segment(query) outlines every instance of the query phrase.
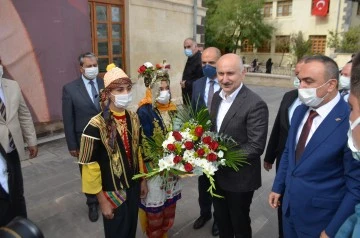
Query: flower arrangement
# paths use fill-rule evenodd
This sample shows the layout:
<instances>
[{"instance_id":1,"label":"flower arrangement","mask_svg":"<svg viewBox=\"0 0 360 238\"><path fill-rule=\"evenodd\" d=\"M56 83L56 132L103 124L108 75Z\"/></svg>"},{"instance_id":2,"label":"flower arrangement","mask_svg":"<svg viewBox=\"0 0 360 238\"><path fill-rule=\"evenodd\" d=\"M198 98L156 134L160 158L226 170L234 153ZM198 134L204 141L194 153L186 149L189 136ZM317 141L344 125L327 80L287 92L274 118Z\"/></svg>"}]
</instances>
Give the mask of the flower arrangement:
<instances>
[{"instance_id":1,"label":"flower arrangement","mask_svg":"<svg viewBox=\"0 0 360 238\"><path fill-rule=\"evenodd\" d=\"M139 73L138 78L144 78L144 82L146 87L148 87L149 86L151 81L155 75L155 72L156 70L151 62L145 62L144 64L139 67L137 72Z\"/></svg>"},{"instance_id":2,"label":"flower arrangement","mask_svg":"<svg viewBox=\"0 0 360 238\"><path fill-rule=\"evenodd\" d=\"M210 184L208 191L213 196L221 197L215 193L215 183L214 176L216 171L222 166L229 167L237 171L239 166L247 164L245 155L237 146L237 144L231 137L210 131L211 124L209 118L209 114L206 108L202 109L196 113L189 107L185 107L179 110L173 122L173 130L164 135L154 133L153 138L147 138L147 143L143 145L145 156L151 158L157 167L147 174L141 174L135 175L133 179L144 177L149 178L160 173L167 177L170 174L180 175L185 174L195 174L199 175L204 174L208 177Z\"/></svg>"}]
</instances>

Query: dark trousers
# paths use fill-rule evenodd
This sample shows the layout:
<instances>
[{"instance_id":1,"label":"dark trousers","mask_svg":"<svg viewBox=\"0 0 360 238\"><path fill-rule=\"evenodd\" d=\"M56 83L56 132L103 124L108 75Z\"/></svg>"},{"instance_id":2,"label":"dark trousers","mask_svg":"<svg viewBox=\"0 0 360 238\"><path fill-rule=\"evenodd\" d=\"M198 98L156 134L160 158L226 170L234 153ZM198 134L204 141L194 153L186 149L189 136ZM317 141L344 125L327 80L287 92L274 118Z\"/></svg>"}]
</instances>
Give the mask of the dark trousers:
<instances>
[{"instance_id":1,"label":"dark trousers","mask_svg":"<svg viewBox=\"0 0 360 238\"><path fill-rule=\"evenodd\" d=\"M220 238L251 238L252 236L250 213L250 207L253 197L254 191L246 192L231 192L223 190L217 186L216 191L218 194L223 196L225 198L218 198L214 197L213 202L220 235L219 234Z\"/></svg>"},{"instance_id":2,"label":"dark trousers","mask_svg":"<svg viewBox=\"0 0 360 238\"><path fill-rule=\"evenodd\" d=\"M21 168L20 160L18 154L16 150L15 150L8 154L7 153L8 161L7 159L8 173L9 195L1 188L0 195L0 226L6 225L8 223L17 216L21 216L22 217L27 218L26 204L25 202L24 193L23 178Z\"/></svg>"},{"instance_id":3,"label":"dark trousers","mask_svg":"<svg viewBox=\"0 0 360 238\"><path fill-rule=\"evenodd\" d=\"M125 202L117 208L114 212L114 219L106 219L103 215L103 219L105 234L105 238L135 238L136 234L137 225L138 217L138 207L140 200L140 186L137 181L133 186L126 190L127 198Z\"/></svg>"},{"instance_id":4,"label":"dark trousers","mask_svg":"<svg viewBox=\"0 0 360 238\"><path fill-rule=\"evenodd\" d=\"M87 201L86 203L89 207L94 205L98 205L98 201L96 195L94 194L89 194L85 193L86 199L87 197ZM79 164L80 173L82 176L82 166L83 165Z\"/></svg>"},{"instance_id":5,"label":"dark trousers","mask_svg":"<svg viewBox=\"0 0 360 238\"><path fill-rule=\"evenodd\" d=\"M283 197L281 196L279 200L280 201L280 205L277 209L278 217L278 224L279 234L279 238L283 238L284 237L283 232L282 217L283 217L282 212L282 203Z\"/></svg>"},{"instance_id":6,"label":"dark trousers","mask_svg":"<svg viewBox=\"0 0 360 238\"><path fill-rule=\"evenodd\" d=\"M209 192L207 192L208 188L210 187L210 183L206 175L202 175L198 177L198 188L199 196L198 200L200 208L200 215L204 217L212 217L211 210L212 202L212 198Z\"/></svg>"}]
</instances>

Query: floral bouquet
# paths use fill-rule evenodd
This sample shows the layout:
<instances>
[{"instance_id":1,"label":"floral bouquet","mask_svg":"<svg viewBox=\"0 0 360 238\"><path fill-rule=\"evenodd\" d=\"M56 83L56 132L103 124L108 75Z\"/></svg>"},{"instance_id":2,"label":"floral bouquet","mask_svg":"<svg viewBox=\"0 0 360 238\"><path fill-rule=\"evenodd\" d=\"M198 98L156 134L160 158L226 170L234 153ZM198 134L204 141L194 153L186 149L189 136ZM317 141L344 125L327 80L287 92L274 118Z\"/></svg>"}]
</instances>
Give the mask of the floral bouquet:
<instances>
[{"instance_id":1,"label":"floral bouquet","mask_svg":"<svg viewBox=\"0 0 360 238\"><path fill-rule=\"evenodd\" d=\"M144 79L145 86L147 87L151 84L150 83L155 75L156 70L152 63L150 62L146 62L138 68L138 74L139 72L138 78L139 78L143 77Z\"/></svg>"},{"instance_id":2,"label":"floral bouquet","mask_svg":"<svg viewBox=\"0 0 360 238\"><path fill-rule=\"evenodd\" d=\"M215 132L210 131L211 122L210 124L208 109L204 108L196 113L189 107L184 107L178 111L173 123L173 130L169 132L164 136L155 133L151 138L147 138L147 143L143 146L146 157L151 158L155 165L155 169L146 174L136 174L133 179L144 177L149 178L156 175L161 174L166 177L169 173L177 175L189 174L194 174L199 175L204 174L208 177L210 184L208 191L213 196L222 197L214 193L215 187L215 181L213 177L215 173L221 166L230 167L237 171L239 166L247 164L246 157L238 147L236 142L230 137L225 135L221 135Z\"/></svg>"}]
</instances>

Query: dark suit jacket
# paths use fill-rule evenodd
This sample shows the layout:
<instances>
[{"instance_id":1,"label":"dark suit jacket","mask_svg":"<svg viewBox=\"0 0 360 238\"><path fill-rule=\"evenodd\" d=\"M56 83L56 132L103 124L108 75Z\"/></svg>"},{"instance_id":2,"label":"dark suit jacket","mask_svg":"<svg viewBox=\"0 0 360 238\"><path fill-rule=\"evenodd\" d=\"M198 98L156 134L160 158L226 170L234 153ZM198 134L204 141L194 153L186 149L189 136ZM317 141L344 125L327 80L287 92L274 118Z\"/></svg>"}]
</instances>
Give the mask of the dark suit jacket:
<instances>
[{"instance_id":1,"label":"dark suit jacket","mask_svg":"<svg viewBox=\"0 0 360 238\"><path fill-rule=\"evenodd\" d=\"M62 108L64 128L67 144L69 150L75 150L79 149L80 145L80 140L83 130L92 117L100 112L95 106L90 97L87 91L83 82L81 76L80 78L71 82L67 84L63 87L62 102ZM99 90L99 91L104 88L104 84L102 79L96 78Z\"/></svg>"},{"instance_id":2,"label":"dark suit jacket","mask_svg":"<svg viewBox=\"0 0 360 238\"><path fill-rule=\"evenodd\" d=\"M298 96L298 90L296 89L285 93L282 99L272 130L268 143L264 160L266 162L273 164L276 158L276 169L278 167L286 142L290 125L289 118L289 107L291 106Z\"/></svg>"},{"instance_id":3,"label":"dark suit jacket","mask_svg":"<svg viewBox=\"0 0 360 238\"><path fill-rule=\"evenodd\" d=\"M182 89L183 93L184 93L189 96L188 100L191 100L191 96L192 92L193 84L196 80L204 76L203 73L202 69L201 52L199 51L190 57L188 57L186 64L184 68L182 79L183 81L186 80L184 89Z\"/></svg>"},{"instance_id":4,"label":"dark suit jacket","mask_svg":"<svg viewBox=\"0 0 360 238\"><path fill-rule=\"evenodd\" d=\"M204 100L204 96L207 78L206 76L197 80L193 83L192 96L191 101L191 105L194 110L197 110L206 107L206 103Z\"/></svg>"},{"instance_id":5,"label":"dark suit jacket","mask_svg":"<svg viewBox=\"0 0 360 238\"><path fill-rule=\"evenodd\" d=\"M256 94L244 85L243 85L227 113L224 118L219 132L231 136L238 144L240 149L242 149L247 155L247 160L251 165L245 165L236 172L230 168L224 167L216 172L216 184L226 191L239 192L245 192L257 190L261 185L261 164L260 157L264 150L267 138L268 122L268 109L266 103ZM211 107L211 117L213 130L216 131L216 123L219 106L222 100L217 91L214 95Z\"/></svg>"},{"instance_id":6,"label":"dark suit jacket","mask_svg":"<svg viewBox=\"0 0 360 238\"><path fill-rule=\"evenodd\" d=\"M351 151L347 145L347 134L349 127L349 108L347 103L341 99L321 123L307 144L299 162L295 163L296 138L299 126L309 108L304 105L298 106L293 115L286 145L284 150L273 186L272 191L276 193L284 195L282 204L283 214L287 213L289 207L296 215L297 225L301 228L304 233L308 234L312 237L318 237L324 228L329 237L334 237L339 228L348 217L354 213L354 206L360 202L360 161L353 159Z\"/></svg>"}]
</instances>

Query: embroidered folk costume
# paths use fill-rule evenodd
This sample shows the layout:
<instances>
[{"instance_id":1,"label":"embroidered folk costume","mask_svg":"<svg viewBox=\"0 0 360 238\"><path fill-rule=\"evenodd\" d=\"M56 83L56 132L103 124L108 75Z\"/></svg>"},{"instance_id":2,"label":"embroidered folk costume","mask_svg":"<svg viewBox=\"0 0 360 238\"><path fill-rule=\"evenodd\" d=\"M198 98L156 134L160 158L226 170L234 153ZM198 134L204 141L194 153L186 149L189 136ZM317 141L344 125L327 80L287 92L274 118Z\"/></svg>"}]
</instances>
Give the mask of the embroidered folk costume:
<instances>
[{"instance_id":1,"label":"embroidered folk costume","mask_svg":"<svg viewBox=\"0 0 360 238\"><path fill-rule=\"evenodd\" d=\"M104 223L105 237L135 237L137 224L138 206L140 195L140 187L138 181L132 180L132 176L142 171L143 164L141 155L139 151L140 135L140 125L138 117L135 113L125 110L126 103L121 104L113 92L119 92L127 87L128 95L132 84L130 78L119 68L113 67L108 70L104 77L104 84L105 88L101 93L101 99L102 112L91 119L85 128L82 135L79 158L79 163L83 164L82 175L82 188L83 192L97 195L102 210Z\"/></svg>"},{"instance_id":2,"label":"embroidered folk costume","mask_svg":"<svg viewBox=\"0 0 360 238\"><path fill-rule=\"evenodd\" d=\"M140 220L143 230L149 238L162 238L167 237L167 231L173 226L175 215L176 203L181 197L181 185L177 176L169 176L167 179L159 175L152 178L147 181L148 193L145 199L141 199L140 210L139 209ZM145 143L145 137L150 137L157 133L161 133L166 136L167 131L171 129L171 118L176 111L176 106L171 102L169 89L170 83L168 72L163 69L156 71L155 77L147 88L145 97L140 101L138 111L140 122L143 129L144 137L142 137L142 143ZM150 158L146 158L147 153L144 147L144 173L150 172L154 166Z\"/></svg>"}]
</instances>

